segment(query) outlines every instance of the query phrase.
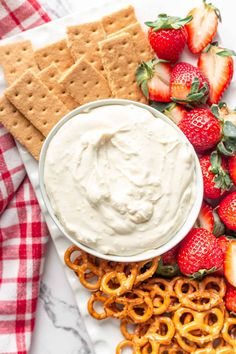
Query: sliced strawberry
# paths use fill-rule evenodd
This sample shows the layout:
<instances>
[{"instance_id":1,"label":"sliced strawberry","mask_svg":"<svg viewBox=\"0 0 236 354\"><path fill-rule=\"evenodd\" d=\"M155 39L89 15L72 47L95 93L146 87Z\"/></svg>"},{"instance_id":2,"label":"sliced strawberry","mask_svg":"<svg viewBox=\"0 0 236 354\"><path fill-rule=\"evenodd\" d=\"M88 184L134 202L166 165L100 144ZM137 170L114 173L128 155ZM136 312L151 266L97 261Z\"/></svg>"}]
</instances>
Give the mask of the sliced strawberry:
<instances>
[{"instance_id":1,"label":"sliced strawberry","mask_svg":"<svg viewBox=\"0 0 236 354\"><path fill-rule=\"evenodd\" d=\"M236 240L232 240L229 244L224 258L224 272L225 276L228 281L232 286L236 287L236 270Z\"/></svg>"},{"instance_id":2,"label":"sliced strawberry","mask_svg":"<svg viewBox=\"0 0 236 354\"><path fill-rule=\"evenodd\" d=\"M217 237L223 234L225 230L224 224L221 221L216 210L212 208L209 204L204 201L203 201L201 209L198 218L198 224L200 227L205 229L212 233Z\"/></svg>"},{"instance_id":3,"label":"sliced strawberry","mask_svg":"<svg viewBox=\"0 0 236 354\"><path fill-rule=\"evenodd\" d=\"M200 227L205 229L212 233L214 228L214 224L213 209L210 205L203 201L202 205L198 218L198 222Z\"/></svg>"},{"instance_id":4,"label":"sliced strawberry","mask_svg":"<svg viewBox=\"0 0 236 354\"><path fill-rule=\"evenodd\" d=\"M236 313L236 288L232 286L229 284L227 284L227 288L225 298L225 303L227 310L231 312L235 315Z\"/></svg>"},{"instance_id":5,"label":"sliced strawberry","mask_svg":"<svg viewBox=\"0 0 236 354\"><path fill-rule=\"evenodd\" d=\"M234 68L232 56L236 54L236 53L230 50L225 49L221 48L216 45L209 45L206 49L200 56L198 60L198 66L208 79L210 85L209 100L209 104L217 104L220 100L223 94L229 85L232 79L233 75Z\"/></svg>"},{"instance_id":6,"label":"sliced strawberry","mask_svg":"<svg viewBox=\"0 0 236 354\"><path fill-rule=\"evenodd\" d=\"M228 162L228 167L230 176L235 186L236 186L236 155L235 155L231 157L229 157Z\"/></svg>"},{"instance_id":7,"label":"sliced strawberry","mask_svg":"<svg viewBox=\"0 0 236 354\"><path fill-rule=\"evenodd\" d=\"M201 6L193 9L189 12L188 16L194 17L190 23L186 24L186 28L188 33L188 45L191 52L196 54L201 52L212 40L216 34L218 25L218 21L221 20L220 13L218 9L211 4L207 4L204 0Z\"/></svg>"},{"instance_id":8,"label":"sliced strawberry","mask_svg":"<svg viewBox=\"0 0 236 354\"><path fill-rule=\"evenodd\" d=\"M146 97L153 101L170 102L170 80L172 68L170 64L164 60L154 59L148 62L143 62L137 69L136 74L137 84L141 87L142 91Z\"/></svg>"},{"instance_id":9,"label":"sliced strawberry","mask_svg":"<svg viewBox=\"0 0 236 354\"><path fill-rule=\"evenodd\" d=\"M163 112L166 116L172 120L175 124L178 124L184 117L187 111L186 110L184 107L175 103L171 103Z\"/></svg>"}]
</instances>

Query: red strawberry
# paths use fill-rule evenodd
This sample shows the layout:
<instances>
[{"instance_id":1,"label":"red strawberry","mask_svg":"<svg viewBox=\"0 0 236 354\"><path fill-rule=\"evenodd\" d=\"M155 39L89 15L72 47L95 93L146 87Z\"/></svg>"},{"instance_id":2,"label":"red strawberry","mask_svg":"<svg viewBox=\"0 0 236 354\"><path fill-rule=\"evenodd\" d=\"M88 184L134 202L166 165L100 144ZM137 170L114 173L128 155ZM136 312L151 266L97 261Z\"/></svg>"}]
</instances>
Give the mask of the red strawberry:
<instances>
[{"instance_id":1,"label":"red strawberry","mask_svg":"<svg viewBox=\"0 0 236 354\"><path fill-rule=\"evenodd\" d=\"M218 212L220 218L227 228L231 230L236 231L236 192L233 192L229 194L220 202Z\"/></svg>"},{"instance_id":2,"label":"red strawberry","mask_svg":"<svg viewBox=\"0 0 236 354\"><path fill-rule=\"evenodd\" d=\"M224 273L227 280L232 286L236 287L236 244L236 240L231 240L231 241L228 246L224 259Z\"/></svg>"},{"instance_id":3,"label":"red strawberry","mask_svg":"<svg viewBox=\"0 0 236 354\"><path fill-rule=\"evenodd\" d=\"M219 47L215 45L209 45L205 50L200 56L198 60L198 66L205 75L209 81L210 86L209 97L209 104L217 104L220 100L224 92L227 88L232 80L234 68L233 62L232 55L236 55L236 53L232 51L225 49Z\"/></svg>"},{"instance_id":4,"label":"red strawberry","mask_svg":"<svg viewBox=\"0 0 236 354\"><path fill-rule=\"evenodd\" d=\"M214 222L213 209L210 205L203 201L202 206L200 212L198 216L198 223L200 227L205 229L212 233L213 233L214 227Z\"/></svg>"},{"instance_id":5,"label":"red strawberry","mask_svg":"<svg viewBox=\"0 0 236 354\"><path fill-rule=\"evenodd\" d=\"M158 57L169 61L175 63L179 58L186 44L187 38L187 33L185 28L185 24L191 21L192 17L190 16L184 19L181 19L177 17L172 17L165 14L160 14L155 22L146 22L145 24L150 27L148 34L150 44Z\"/></svg>"},{"instance_id":6,"label":"red strawberry","mask_svg":"<svg viewBox=\"0 0 236 354\"><path fill-rule=\"evenodd\" d=\"M219 141L220 141L221 137L221 126L220 122L212 113L209 109L205 108L196 108L186 113L184 117L178 125L179 127L187 137L194 147L198 153L202 153L216 146Z\"/></svg>"},{"instance_id":7,"label":"red strawberry","mask_svg":"<svg viewBox=\"0 0 236 354\"><path fill-rule=\"evenodd\" d=\"M199 227L203 228L214 234L215 236L219 236L223 234L225 230L224 224L221 221L216 210L217 209L214 209L208 204L204 201L203 201L201 209L199 214L198 217L197 223Z\"/></svg>"},{"instance_id":8,"label":"red strawberry","mask_svg":"<svg viewBox=\"0 0 236 354\"><path fill-rule=\"evenodd\" d=\"M162 256L162 260L164 265L173 265L177 263L177 257L179 248L179 244L178 244L170 250L163 254Z\"/></svg>"},{"instance_id":9,"label":"red strawberry","mask_svg":"<svg viewBox=\"0 0 236 354\"><path fill-rule=\"evenodd\" d=\"M235 186L236 186L236 155L235 155L231 157L229 157L228 162L228 167L230 176Z\"/></svg>"},{"instance_id":10,"label":"red strawberry","mask_svg":"<svg viewBox=\"0 0 236 354\"><path fill-rule=\"evenodd\" d=\"M178 124L184 117L187 111L186 110L184 107L175 103L171 103L163 112L166 116L172 120L175 124Z\"/></svg>"},{"instance_id":11,"label":"red strawberry","mask_svg":"<svg viewBox=\"0 0 236 354\"><path fill-rule=\"evenodd\" d=\"M181 272L186 275L196 278L201 277L206 274L214 271L218 269L222 266L223 262L223 253L218 245L216 237L208 231L202 228L193 228L181 243L180 248L178 255L178 264Z\"/></svg>"},{"instance_id":12,"label":"red strawberry","mask_svg":"<svg viewBox=\"0 0 236 354\"><path fill-rule=\"evenodd\" d=\"M154 59L152 61L146 62L141 63L136 72L136 79L139 86L141 87L142 91L146 97L153 101L170 102L170 79L172 68L170 64L162 60Z\"/></svg>"},{"instance_id":13,"label":"red strawberry","mask_svg":"<svg viewBox=\"0 0 236 354\"><path fill-rule=\"evenodd\" d=\"M188 15L193 17L192 21L186 25L186 27L188 34L188 46L192 53L199 53L211 42L215 35L217 31L218 24L218 20L222 21L221 20L220 13L218 9L211 4L207 4L204 0L202 6L195 8L190 11Z\"/></svg>"},{"instance_id":14,"label":"red strawberry","mask_svg":"<svg viewBox=\"0 0 236 354\"><path fill-rule=\"evenodd\" d=\"M209 84L208 80L202 72L196 67L188 63L182 62L175 65L172 72L171 77L170 92L171 90L171 97L173 101L186 105L193 106L198 105L202 103L205 103L208 97L209 91Z\"/></svg>"},{"instance_id":15,"label":"red strawberry","mask_svg":"<svg viewBox=\"0 0 236 354\"><path fill-rule=\"evenodd\" d=\"M225 161L221 159L220 155L215 151L210 155L205 155L200 158L200 164L202 172L203 177L204 189L204 198L211 199L217 199L222 196L223 193L231 188L232 182L227 171L227 169Z\"/></svg>"},{"instance_id":16,"label":"red strawberry","mask_svg":"<svg viewBox=\"0 0 236 354\"><path fill-rule=\"evenodd\" d=\"M236 288L228 284L227 287L225 298L225 303L227 310L236 314Z\"/></svg>"},{"instance_id":17,"label":"red strawberry","mask_svg":"<svg viewBox=\"0 0 236 354\"><path fill-rule=\"evenodd\" d=\"M223 235L218 238L217 239L218 244L222 251L224 255L225 255L228 248L229 244L231 241L228 237L227 239L227 236Z\"/></svg>"}]
</instances>

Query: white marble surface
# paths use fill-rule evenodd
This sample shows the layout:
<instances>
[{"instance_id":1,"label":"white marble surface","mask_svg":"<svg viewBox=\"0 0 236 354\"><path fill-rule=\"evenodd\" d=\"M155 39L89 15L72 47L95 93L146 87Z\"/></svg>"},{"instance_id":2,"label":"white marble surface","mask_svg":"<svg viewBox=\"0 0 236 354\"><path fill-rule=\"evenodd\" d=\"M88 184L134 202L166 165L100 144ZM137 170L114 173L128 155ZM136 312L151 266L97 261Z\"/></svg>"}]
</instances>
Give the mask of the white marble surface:
<instances>
[{"instance_id":1,"label":"white marble surface","mask_svg":"<svg viewBox=\"0 0 236 354\"><path fill-rule=\"evenodd\" d=\"M74 296L66 278L65 274L52 242L50 242L48 246L41 285L36 318L36 325L33 336L31 347L30 354L90 354L91 352L88 344L87 333L81 320L78 308L75 302ZM39 2L42 4L52 19L64 16L75 11L83 10L98 3L99 0L67 0L40 0Z\"/></svg>"},{"instance_id":2,"label":"white marble surface","mask_svg":"<svg viewBox=\"0 0 236 354\"><path fill-rule=\"evenodd\" d=\"M55 250L53 243L49 242L48 248L40 290L36 319L36 324L31 347L30 354L90 354L91 352L87 340L87 333L81 320L78 308L75 303L74 296L65 276L64 270Z\"/></svg>"}]
</instances>

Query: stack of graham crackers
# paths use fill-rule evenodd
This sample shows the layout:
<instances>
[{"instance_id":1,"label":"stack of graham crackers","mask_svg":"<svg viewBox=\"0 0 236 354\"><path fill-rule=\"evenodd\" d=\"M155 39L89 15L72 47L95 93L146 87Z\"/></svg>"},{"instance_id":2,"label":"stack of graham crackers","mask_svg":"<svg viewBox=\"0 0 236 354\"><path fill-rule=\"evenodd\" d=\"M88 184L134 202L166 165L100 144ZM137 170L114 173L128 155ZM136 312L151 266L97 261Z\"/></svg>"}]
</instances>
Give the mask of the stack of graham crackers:
<instances>
[{"instance_id":1,"label":"stack of graham crackers","mask_svg":"<svg viewBox=\"0 0 236 354\"><path fill-rule=\"evenodd\" d=\"M104 17L99 21L67 27L67 38L39 49L34 50L30 41L28 40L0 46L0 64L3 68L6 81L9 86L4 92L4 96L0 97L0 121L21 144L38 160L44 139L52 128L66 113L83 104L100 99L109 98L124 98L142 102L146 102L136 82L135 73L137 67L140 62L150 60L154 55L147 39L135 15L133 7L128 7Z\"/></svg>"}]
</instances>

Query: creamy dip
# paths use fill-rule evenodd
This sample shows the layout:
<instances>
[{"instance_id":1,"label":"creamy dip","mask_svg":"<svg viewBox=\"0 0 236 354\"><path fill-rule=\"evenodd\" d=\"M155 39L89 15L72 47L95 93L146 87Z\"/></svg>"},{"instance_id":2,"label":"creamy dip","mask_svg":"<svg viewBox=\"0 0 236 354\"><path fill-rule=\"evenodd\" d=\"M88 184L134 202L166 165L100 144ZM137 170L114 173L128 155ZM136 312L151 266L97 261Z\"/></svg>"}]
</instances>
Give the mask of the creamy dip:
<instances>
[{"instance_id":1,"label":"creamy dip","mask_svg":"<svg viewBox=\"0 0 236 354\"><path fill-rule=\"evenodd\" d=\"M180 133L167 123L154 117L149 111L134 105L110 105L94 109L86 113L81 113L66 122L55 135L51 141L46 154L44 180L46 190L55 214L62 224L67 233L84 244L104 254L120 255L124 256L137 254L164 244L173 237L185 221L193 205L195 194L195 165L193 152Z\"/></svg>"}]
</instances>

